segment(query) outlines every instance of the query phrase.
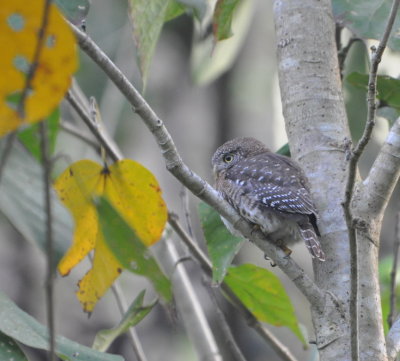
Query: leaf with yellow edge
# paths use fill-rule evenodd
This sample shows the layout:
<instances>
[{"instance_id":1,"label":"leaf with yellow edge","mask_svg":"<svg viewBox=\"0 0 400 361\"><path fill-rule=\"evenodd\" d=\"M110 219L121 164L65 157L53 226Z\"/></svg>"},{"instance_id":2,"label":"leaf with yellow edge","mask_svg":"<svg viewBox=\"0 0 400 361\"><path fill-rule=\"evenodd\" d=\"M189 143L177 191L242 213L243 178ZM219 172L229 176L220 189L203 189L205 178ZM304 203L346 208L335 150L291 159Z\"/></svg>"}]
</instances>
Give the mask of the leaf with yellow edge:
<instances>
[{"instance_id":1,"label":"leaf with yellow edge","mask_svg":"<svg viewBox=\"0 0 400 361\"><path fill-rule=\"evenodd\" d=\"M48 21L45 33L44 44L41 49L38 62L24 106L24 119L18 114L15 99L19 97L25 86L26 76L30 68L38 42L38 33L41 26L45 0L39 0L31 1L21 0L2 1L0 8L0 28L2 53L0 57L0 68L2 72L0 79L0 137L24 124L37 122L49 115L61 101L70 84L71 77L77 68L77 53L74 36L72 32L55 5L50 5Z\"/></svg>"},{"instance_id":2,"label":"leaf with yellow edge","mask_svg":"<svg viewBox=\"0 0 400 361\"><path fill-rule=\"evenodd\" d=\"M137 236L145 245L150 246L159 240L167 219L167 211L166 206L161 196L161 190L153 174L137 162L130 160L124 160L117 162L106 168L90 160L83 160L75 163L65 170L59 177L55 183L55 188L61 200L72 214L75 224L75 228L72 245L61 260L58 266L59 272L65 277L91 250L95 249L93 267L80 282L77 295L86 312L91 312L98 301L118 276L123 267L113 254L105 243L99 224L95 206L92 199L97 196L104 196L122 216L129 226L133 228Z\"/></svg>"}]
</instances>

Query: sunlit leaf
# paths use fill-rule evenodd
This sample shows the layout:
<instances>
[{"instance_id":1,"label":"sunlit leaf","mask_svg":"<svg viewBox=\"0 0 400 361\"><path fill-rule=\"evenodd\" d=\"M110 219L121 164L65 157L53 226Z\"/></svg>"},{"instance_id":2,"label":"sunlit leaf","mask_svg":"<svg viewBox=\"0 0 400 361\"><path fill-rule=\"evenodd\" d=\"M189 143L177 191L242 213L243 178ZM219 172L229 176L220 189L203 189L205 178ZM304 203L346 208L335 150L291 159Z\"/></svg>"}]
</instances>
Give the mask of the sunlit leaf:
<instances>
[{"instance_id":1,"label":"sunlit leaf","mask_svg":"<svg viewBox=\"0 0 400 361\"><path fill-rule=\"evenodd\" d=\"M148 71L155 48L159 38L162 27L166 18L169 2L165 0L130 0L130 15L133 27L133 35L136 46L139 66L141 72L143 84L146 85Z\"/></svg>"},{"instance_id":2,"label":"sunlit leaf","mask_svg":"<svg viewBox=\"0 0 400 361\"><path fill-rule=\"evenodd\" d=\"M8 360L17 361L28 361L28 360L21 348L18 345L14 340L5 334L1 332L0 333L0 360L4 360L4 361Z\"/></svg>"},{"instance_id":3,"label":"sunlit leaf","mask_svg":"<svg viewBox=\"0 0 400 361\"><path fill-rule=\"evenodd\" d=\"M118 325L112 329L99 331L96 335L92 348L96 350L104 352L108 349L111 344L117 337L126 332L129 328L134 326L138 324L152 309L155 305L157 301L155 301L148 305L143 305L145 291L143 290L135 299L127 311Z\"/></svg>"},{"instance_id":4,"label":"sunlit leaf","mask_svg":"<svg viewBox=\"0 0 400 361\"><path fill-rule=\"evenodd\" d=\"M374 0L362 1L340 0L333 0L332 5L335 18L341 24L347 27L355 34L359 37L365 39L373 39L380 40L384 32L387 22L393 1L391 0ZM394 50L400 50L400 17L397 16L393 29L391 37L389 39L388 45Z\"/></svg>"},{"instance_id":5,"label":"sunlit leaf","mask_svg":"<svg viewBox=\"0 0 400 361\"><path fill-rule=\"evenodd\" d=\"M86 312L91 312L98 300L105 292L120 273L123 267L107 246L101 233L93 198L99 196L105 196L133 229L143 244L149 246L159 240L167 219L167 212L165 204L161 196L161 191L157 181L151 172L138 163L131 160L122 160L106 168L92 161L82 160L72 165L62 173L55 183L55 188L61 200L70 211L75 221L75 230L72 245L59 263L58 268L61 275L67 275L91 250L95 249L93 267L80 282L77 295Z\"/></svg>"},{"instance_id":6,"label":"sunlit leaf","mask_svg":"<svg viewBox=\"0 0 400 361\"><path fill-rule=\"evenodd\" d=\"M45 350L49 350L48 333L47 328L19 308L4 294L0 290L0 331L17 341L25 345L35 348ZM69 340L61 336L56 336L55 349L56 353L62 360L71 361L124 361L121 356L103 353L92 349ZM0 360L8 360L3 358Z\"/></svg>"},{"instance_id":7,"label":"sunlit leaf","mask_svg":"<svg viewBox=\"0 0 400 361\"><path fill-rule=\"evenodd\" d=\"M214 11L213 20L213 32L215 41L219 41L230 38L233 34L231 26L233 15L237 5L240 3L240 0L218 0Z\"/></svg>"},{"instance_id":8,"label":"sunlit leaf","mask_svg":"<svg viewBox=\"0 0 400 361\"><path fill-rule=\"evenodd\" d=\"M400 111L400 80L389 76L383 75L378 75L377 80L377 98L381 101L386 105L394 108L398 111ZM367 90L369 76L366 74L362 74L354 72L347 77L347 81L357 87Z\"/></svg>"},{"instance_id":9,"label":"sunlit leaf","mask_svg":"<svg viewBox=\"0 0 400 361\"><path fill-rule=\"evenodd\" d=\"M278 277L268 270L249 264L245 264L237 267L230 267L228 273L225 278L225 281L237 296L253 314L259 320L277 326L285 326L291 329L305 345L304 338L300 330L293 306Z\"/></svg>"},{"instance_id":10,"label":"sunlit leaf","mask_svg":"<svg viewBox=\"0 0 400 361\"><path fill-rule=\"evenodd\" d=\"M137 274L145 276L151 280L156 290L168 301L172 299L171 290L171 286L169 281L160 269L156 261L147 247L143 243L136 233L125 221L112 206L107 199L102 197L97 202L97 210L99 215L101 230L105 240L105 244L111 249L113 255L122 267ZM99 270L102 266L107 267L110 266L104 261L103 265L99 265Z\"/></svg>"},{"instance_id":11,"label":"sunlit leaf","mask_svg":"<svg viewBox=\"0 0 400 361\"><path fill-rule=\"evenodd\" d=\"M77 67L77 56L74 36L55 5L50 6L48 25L46 29L44 45L41 50L40 56L27 98L24 103L24 118L17 110L17 106L9 99L18 94L22 94L25 84L26 75L29 71L38 40L38 34L41 24L45 0L32 1L15 0L3 2L0 8L0 28L2 53L0 57L0 66L2 73L0 80L0 126L0 136L14 130L22 124L37 122L49 115L61 101L70 84L71 76Z\"/></svg>"},{"instance_id":12,"label":"sunlit leaf","mask_svg":"<svg viewBox=\"0 0 400 361\"><path fill-rule=\"evenodd\" d=\"M225 276L226 272L232 261L232 260L239 250L243 243L244 239L242 238L233 236L227 229L221 220L220 215L211 207L204 203L199 203L199 212L201 223L206 241L209 255L212 262L212 273L213 282L217 284L221 283Z\"/></svg>"},{"instance_id":13,"label":"sunlit leaf","mask_svg":"<svg viewBox=\"0 0 400 361\"><path fill-rule=\"evenodd\" d=\"M37 160L41 161L42 157L41 154L40 145L39 124L34 124L29 127L19 132L18 135L19 138L24 145L31 153ZM58 107L47 119L48 135L48 140L50 153L53 153L55 148L56 140L59 128L59 122L60 112Z\"/></svg>"}]
</instances>

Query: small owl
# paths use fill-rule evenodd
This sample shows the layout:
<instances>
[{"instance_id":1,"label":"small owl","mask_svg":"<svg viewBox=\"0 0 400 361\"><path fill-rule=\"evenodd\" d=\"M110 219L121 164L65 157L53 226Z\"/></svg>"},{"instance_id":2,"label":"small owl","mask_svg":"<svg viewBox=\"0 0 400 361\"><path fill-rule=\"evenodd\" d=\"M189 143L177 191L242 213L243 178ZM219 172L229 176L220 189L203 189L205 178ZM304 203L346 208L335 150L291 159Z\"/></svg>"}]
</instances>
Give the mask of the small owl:
<instances>
[{"instance_id":1,"label":"small owl","mask_svg":"<svg viewBox=\"0 0 400 361\"><path fill-rule=\"evenodd\" d=\"M256 225L273 241L290 252L285 246L303 240L312 256L322 261L326 260L318 238L319 232L317 225L317 213L310 195L308 180L299 165L289 158L272 152L259 141L253 138L244 137L234 139L225 143L217 149L212 158L213 169L216 180L216 187L225 200L229 202L243 218ZM237 233L229 223L223 219L232 233Z\"/></svg>"}]
</instances>

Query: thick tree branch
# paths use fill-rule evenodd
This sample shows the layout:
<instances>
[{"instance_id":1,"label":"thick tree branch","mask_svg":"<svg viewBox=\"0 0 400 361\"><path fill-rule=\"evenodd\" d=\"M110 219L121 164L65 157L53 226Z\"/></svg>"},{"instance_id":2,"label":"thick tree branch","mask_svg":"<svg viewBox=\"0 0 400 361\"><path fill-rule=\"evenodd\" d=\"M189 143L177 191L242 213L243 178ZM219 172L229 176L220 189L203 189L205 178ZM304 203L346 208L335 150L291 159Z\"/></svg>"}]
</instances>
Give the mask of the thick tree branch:
<instances>
[{"instance_id":1,"label":"thick tree branch","mask_svg":"<svg viewBox=\"0 0 400 361\"><path fill-rule=\"evenodd\" d=\"M386 139L380 150L378 155L372 166L368 176L360 187L355 200L358 207L363 208L364 214L368 210L368 220L375 220L374 223L380 221L400 176L400 118L398 118L392 126Z\"/></svg>"},{"instance_id":2,"label":"thick tree branch","mask_svg":"<svg viewBox=\"0 0 400 361\"><path fill-rule=\"evenodd\" d=\"M316 310L323 313L325 305L325 295L318 287L291 258L286 258L282 250L266 240L261 231L255 233L253 228L237 214L235 210L225 201L220 196L212 187L190 169L183 161L176 148L172 138L161 120L140 94L123 74L107 56L87 35L71 24L71 28L77 37L79 45L108 76L119 89L142 119L153 135L164 157L167 169L195 195L217 210L220 214L232 223L246 238L250 239L270 257L296 285Z\"/></svg>"},{"instance_id":3,"label":"thick tree branch","mask_svg":"<svg viewBox=\"0 0 400 361\"><path fill-rule=\"evenodd\" d=\"M394 323L390 330L389 331L386 340L388 361L395 361L395 360L397 356L400 351L400 316Z\"/></svg>"}]
</instances>

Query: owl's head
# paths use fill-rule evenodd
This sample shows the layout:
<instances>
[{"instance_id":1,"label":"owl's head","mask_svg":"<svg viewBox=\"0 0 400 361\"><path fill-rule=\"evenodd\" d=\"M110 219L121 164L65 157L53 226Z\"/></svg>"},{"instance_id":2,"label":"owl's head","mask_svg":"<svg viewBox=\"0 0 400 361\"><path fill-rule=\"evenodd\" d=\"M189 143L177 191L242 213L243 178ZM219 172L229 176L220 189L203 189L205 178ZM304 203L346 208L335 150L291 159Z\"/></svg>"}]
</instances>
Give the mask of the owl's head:
<instances>
[{"instance_id":1,"label":"owl's head","mask_svg":"<svg viewBox=\"0 0 400 361\"><path fill-rule=\"evenodd\" d=\"M226 170L230 168L242 160L250 156L269 151L269 149L265 147L265 145L256 139L249 137L239 137L231 140L225 143L217 149L212 158L211 164L212 162L213 170L216 177L222 171Z\"/></svg>"}]
</instances>

